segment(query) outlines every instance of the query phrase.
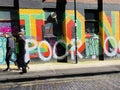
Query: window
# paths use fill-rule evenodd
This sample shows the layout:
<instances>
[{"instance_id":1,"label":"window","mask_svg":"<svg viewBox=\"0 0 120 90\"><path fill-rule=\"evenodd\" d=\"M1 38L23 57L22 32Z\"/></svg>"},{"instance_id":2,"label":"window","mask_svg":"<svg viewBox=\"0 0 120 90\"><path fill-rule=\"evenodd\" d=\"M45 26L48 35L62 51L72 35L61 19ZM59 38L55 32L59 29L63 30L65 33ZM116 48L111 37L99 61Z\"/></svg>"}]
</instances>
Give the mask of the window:
<instances>
[{"instance_id":1,"label":"window","mask_svg":"<svg viewBox=\"0 0 120 90\"><path fill-rule=\"evenodd\" d=\"M10 12L8 11L0 11L0 20L10 20Z\"/></svg>"},{"instance_id":2,"label":"window","mask_svg":"<svg viewBox=\"0 0 120 90\"><path fill-rule=\"evenodd\" d=\"M46 22L45 20L45 24L44 28L45 26L44 31L44 36L48 36L46 37L51 36L58 36L62 35L62 24L60 20L62 19L59 20L58 17L59 17L57 13L56 14L56 9L46 9L48 8L44 9L45 13L45 18Z\"/></svg>"},{"instance_id":3,"label":"window","mask_svg":"<svg viewBox=\"0 0 120 90\"><path fill-rule=\"evenodd\" d=\"M85 32L88 33L93 33L98 34L99 30L98 22L99 18L99 15L97 10L94 10L89 9L85 10Z\"/></svg>"},{"instance_id":4,"label":"window","mask_svg":"<svg viewBox=\"0 0 120 90\"><path fill-rule=\"evenodd\" d=\"M10 11L0 11L0 37L3 33L7 32L11 32L12 28L11 30L11 24L10 17L11 19L10 15Z\"/></svg>"},{"instance_id":5,"label":"window","mask_svg":"<svg viewBox=\"0 0 120 90\"><path fill-rule=\"evenodd\" d=\"M45 13L45 18L46 22L45 20L44 32L43 30L44 34L44 37L50 37L54 36L53 33L53 20L51 16L51 13L56 11L53 9L44 9Z\"/></svg>"}]
</instances>

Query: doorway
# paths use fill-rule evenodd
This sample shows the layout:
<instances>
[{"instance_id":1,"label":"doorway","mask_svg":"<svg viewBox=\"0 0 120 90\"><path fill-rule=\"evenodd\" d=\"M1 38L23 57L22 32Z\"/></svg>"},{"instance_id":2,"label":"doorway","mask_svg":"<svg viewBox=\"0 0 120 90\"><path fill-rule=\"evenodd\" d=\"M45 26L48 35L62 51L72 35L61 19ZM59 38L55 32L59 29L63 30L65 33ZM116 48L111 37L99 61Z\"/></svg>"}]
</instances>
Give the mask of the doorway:
<instances>
[{"instance_id":1,"label":"doorway","mask_svg":"<svg viewBox=\"0 0 120 90\"><path fill-rule=\"evenodd\" d=\"M99 32L99 21L98 23L99 17L98 10L94 10L89 9L85 10L85 31L86 35L85 39L86 43L85 58L88 59L94 59L99 58L99 34L98 36Z\"/></svg>"}]
</instances>

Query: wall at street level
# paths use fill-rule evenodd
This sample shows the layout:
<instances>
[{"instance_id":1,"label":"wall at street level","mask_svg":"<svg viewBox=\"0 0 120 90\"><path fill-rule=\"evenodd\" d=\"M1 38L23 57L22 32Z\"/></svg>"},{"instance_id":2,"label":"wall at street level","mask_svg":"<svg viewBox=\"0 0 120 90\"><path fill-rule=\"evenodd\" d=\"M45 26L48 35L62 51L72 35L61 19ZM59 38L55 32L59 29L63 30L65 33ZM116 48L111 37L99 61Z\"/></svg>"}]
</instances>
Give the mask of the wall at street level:
<instances>
[{"instance_id":1,"label":"wall at street level","mask_svg":"<svg viewBox=\"0 0 120 90\"><path fill-rule=\"evenodd\" d=\"M59 60L59 59L63 60L67 57L68 60L75 60L75 32L74 25L75 27L74 18L74 5L73 0L63 0L65 2L61 2L62 0L45 0L43 3L42 0L19 0L18 4L19 8L15 8L13 7L17 7L13 0L4 0L0 0L0 32L3 33L10 31L11 32L15 35L19 32L19 28L21 29L20 30L25 32L26 44L26 60L32 59L30 60L34 61L37 60L42 61ZM77 52L78 60L85 59L91 59L91 60L95 59L99 59L103 56L103 59L115 58L119 58L120 56L120 21L120 15L119 0L111 0L107 2L109 0L103 0L103 4L96 2L100 0L75 0L77 1L76 5L77 23L76 29L77 39ZM5 42L6 40L2 37L0 37L0 64L6 63L5 62ZM57 16L56 18L55 16L55 12ZM61 52L63 53L57 53L59 52L57 51ZM58 1L57 3L55 2ZM12 8L7 8L10 7ZM54 17L51 16L53 15Z\"/></svg>"}]
</instances>

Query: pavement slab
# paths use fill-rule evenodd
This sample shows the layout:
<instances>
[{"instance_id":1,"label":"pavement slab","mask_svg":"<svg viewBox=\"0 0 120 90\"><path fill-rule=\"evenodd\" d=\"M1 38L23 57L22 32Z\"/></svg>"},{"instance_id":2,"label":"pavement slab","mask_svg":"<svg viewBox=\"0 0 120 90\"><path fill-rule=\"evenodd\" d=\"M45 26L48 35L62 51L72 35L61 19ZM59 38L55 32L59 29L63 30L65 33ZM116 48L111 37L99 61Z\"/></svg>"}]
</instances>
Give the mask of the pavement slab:
<instances>
[{"instance_id":1,"label":"pavement slab","mask_svg":"<svg viewBox=\"0 0 120 90\"><path fill-rule=\"evenodd\" d=\"M17 81L15 82L26 81L38 79L55 78L55 77L57 78L64 77L81 76L87 76L94 75L105 74L116 73L120 73L120 60L106 60L102 61L96 60L97 61L93 60L95 61L81 61L76 64L72 63L66 63L54 62L42 63L36 64L30 63L29 65L30 69L28 69L28 72L24 74L20 74L18 73L22 70L17 70L17 67L13 65L11 65L12 70L10 71L4 72L3 69L7 66L5 65L1 65L0 68L0 83L7 82L12 82Z\"/></svg>"}]
</instances>

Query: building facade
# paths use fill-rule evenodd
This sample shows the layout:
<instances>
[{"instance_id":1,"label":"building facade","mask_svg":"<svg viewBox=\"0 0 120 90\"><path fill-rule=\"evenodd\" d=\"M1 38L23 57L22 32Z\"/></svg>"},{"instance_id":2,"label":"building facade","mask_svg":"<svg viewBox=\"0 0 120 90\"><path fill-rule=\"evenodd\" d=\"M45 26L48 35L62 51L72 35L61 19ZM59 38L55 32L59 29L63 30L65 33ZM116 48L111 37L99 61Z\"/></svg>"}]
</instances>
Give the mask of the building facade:
<instances>
[{"instance_id":1,"label":"building facade","mask_svg":"<svg viewBox=\"0 0 120 90\"><path fill-rule=\"evenodd\" d=\"M75 9L75 5L74 0L4 0L0 0L0 32L1 34L7 32L12 32L12 33L15 37L19 31L25 32L26 44L26 59L31 59L32 61L36 60L43 61L47 61L54 60L58 61L67 62L67 60L75 60L76 55L78 60L84 60L88 59L92 60L95 59L102 60L114 58L119 59L120 55L120 21L120 6L119 8L120 2L117 0L76 0L76 11ZM2 37L0 37L0 64L3 64L5 59L5 39ZM76 12L76 25L75 22L75 10ZM76 50L77 47L77 52Z\"/></svg>"}]
</instances>

